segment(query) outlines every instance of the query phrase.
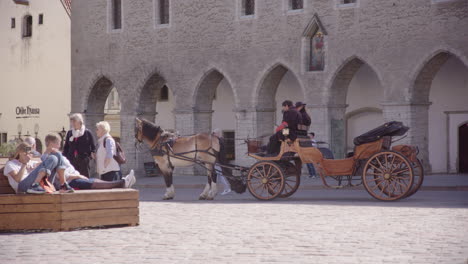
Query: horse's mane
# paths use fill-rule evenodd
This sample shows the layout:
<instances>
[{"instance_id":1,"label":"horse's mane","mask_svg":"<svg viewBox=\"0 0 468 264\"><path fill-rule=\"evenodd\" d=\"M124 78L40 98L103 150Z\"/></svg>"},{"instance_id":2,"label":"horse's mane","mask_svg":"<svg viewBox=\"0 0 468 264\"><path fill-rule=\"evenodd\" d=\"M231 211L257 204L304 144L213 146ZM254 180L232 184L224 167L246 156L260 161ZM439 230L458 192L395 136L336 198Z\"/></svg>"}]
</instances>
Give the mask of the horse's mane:
<instances>
[{"instance_id":1,"label":"horse's mane","mask_svg":"<svg viewBox=\"0 0 468 264\"><path fill-rule=\"evenodd\" d=\"M158 133L162 131L162 129L149 121L143 119L142 122L142 132L145 137L151 140L154 140L158 134Z\"/></svg>"}]
</instances>

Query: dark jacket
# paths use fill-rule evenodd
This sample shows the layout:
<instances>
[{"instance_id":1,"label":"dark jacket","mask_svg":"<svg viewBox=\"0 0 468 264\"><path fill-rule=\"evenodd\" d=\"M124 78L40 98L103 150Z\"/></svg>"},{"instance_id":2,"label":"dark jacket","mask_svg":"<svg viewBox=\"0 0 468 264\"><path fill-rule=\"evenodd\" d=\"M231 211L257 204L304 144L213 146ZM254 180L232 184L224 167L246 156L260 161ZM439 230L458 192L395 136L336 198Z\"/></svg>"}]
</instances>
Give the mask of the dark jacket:
<instances>
[{"instance_id":1,"label":"dark jacket","mask_svg":"<svg viewBox=\"0 0 468 264\"><path fill-rule=\"evenodd\" d=\"M288 125L289 130L290 128L289 134L289 138L294 141L297 137L297 135L298 125L302 123L302 119L301 115L295 108L291 108L290 110L284 112L283 115L283 122L286 122Z\"/></svg>"},{"instance_id":2,"label":"dark jacket","mask_svg":"<svg viewBox=\"0 0 468 264\"><path fill-rule=\"evenodd\" d=\"M306 126L310 126L311 124L311 119L308 113L305 110L300 112L302 118L302 122L301 124Z\"/></svg>"},{"instance_id":3,"label":"dark jacket","mask_svg":"<svg viewBox=\"0 0 468 264\"><path fill-rule=\"evenodd\" d=\"M87 128L83 134L84 135L70 142L70 137L73 135L71 130L67 132L66 138L63 151L63 155L70 160L74 157L75 150L77 150L78 156L82 158L86 157L90 157L92 152L96 152L96 145L95 140L91 132Z\"/></svg>"}]
</instances>

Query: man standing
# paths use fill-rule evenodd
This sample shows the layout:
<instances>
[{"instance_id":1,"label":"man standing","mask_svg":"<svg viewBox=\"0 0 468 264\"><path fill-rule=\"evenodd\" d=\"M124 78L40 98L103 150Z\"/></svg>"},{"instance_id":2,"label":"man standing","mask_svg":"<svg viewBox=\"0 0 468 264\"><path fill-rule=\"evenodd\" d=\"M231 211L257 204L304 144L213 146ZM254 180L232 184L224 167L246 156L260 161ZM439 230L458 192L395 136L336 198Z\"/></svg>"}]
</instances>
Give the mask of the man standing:
<instances>
[{"instance_id":1,"label":"man standing","mask_svg":"<svg viewBox=\"0 0 468 264\"><path fill-rule=\"evenodd\" d=\"M306 164L309 172L309 178L313 179L317 178L315 168L313 164L314 163L308 163ZM316 133L313 132L309 133L312 144L313 147L317 147L317 141L313 138L315 138L315 134Z\"/></svg>"},{"instance_id":2,"label":"man standing","mask_svg":"<svg viewBox=\"0 0 468 264\"><path fill-rule=\"evenodd\" d=\"M227 163L226 158L224 138L222 136L220 129L217 128L213 130L212 135L217 137L219 140L220 147L218 160L214 167L214 170L212 175L216 175L218 180L224 185L224 189L221 195L226 195L230 193L231 193L231 188L230 184L227 180L223 174L224 173L226 172L226 168L219 166L219 164L225 164Z\"/></svg>"},{"instance_id":3,"label":"man standing","mask_svg":"<svg viewBox=\"0 0 468 264\"><path fill-rule=\"evenodd\" d=\"M268 154L272 156L278 154L280 150L281 146L281 141L284 141L286 139L283 133L283 129L289 129L288 138L293 141L296 140L297 136L298 125L302 122L301 115L296 110L293 106L293 102L289 100L285 100L282 104L283 119L281 125L276 128L276 133L270 137L267 149Z\"/></svg>"}]
</instances>

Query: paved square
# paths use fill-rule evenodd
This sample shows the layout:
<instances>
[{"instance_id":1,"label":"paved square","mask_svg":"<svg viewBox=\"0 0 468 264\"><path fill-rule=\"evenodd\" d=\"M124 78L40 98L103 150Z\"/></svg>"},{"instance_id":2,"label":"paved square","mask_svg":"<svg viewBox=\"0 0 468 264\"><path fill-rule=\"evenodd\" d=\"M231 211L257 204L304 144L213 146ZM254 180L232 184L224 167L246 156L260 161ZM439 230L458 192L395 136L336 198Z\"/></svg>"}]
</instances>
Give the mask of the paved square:
<instances>
[{"instance_id":1,"label":"paved square","mask_svg":"<svg viewBox=\"0 0 468 264\"><path fill-rule=\"evenodd\" d=\"M289 199L266 202L258 202L248 194L223 196L212 202L195 200L201 189L178 189L176 200L167 202L160 201L163 189L141 189L140 218L140 226L108 229L99 229L54 233L2 234L0 241L0 263L448 263L468 263L468 192L456 191L421 191L409 199L388 203L373 200L364 190L301 190Z\"/></svg>"}]
</instances>

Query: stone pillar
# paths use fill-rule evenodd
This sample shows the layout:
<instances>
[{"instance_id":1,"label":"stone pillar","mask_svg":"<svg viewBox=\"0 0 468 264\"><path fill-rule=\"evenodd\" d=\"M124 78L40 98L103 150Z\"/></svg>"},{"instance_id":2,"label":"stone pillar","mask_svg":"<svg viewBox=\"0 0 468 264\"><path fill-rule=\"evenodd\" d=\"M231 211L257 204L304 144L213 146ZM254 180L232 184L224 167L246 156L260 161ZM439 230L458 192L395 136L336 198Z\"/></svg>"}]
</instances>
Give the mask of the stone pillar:
<instances>
[{"instance_id":1,"label":"stone pillar","mask_svg":"<svg viewBox=\"0 0 468 264\"><path fill-rule=\"evenodd\" d=\"M125 176L130 170L130 169L134 169L137 177L143 177L145 176L143 164L144 162L153 160L150 154L146 152L141 152L141 150L137 149L135 134L134 127L135 129L135 121L136 113L128 113L120 112L121 128L121 141L120 143L125 152L127 160L126 164L122 164L122 172Z\"/></svg>"},{"instance_id":2,"label":"stone pillar","mask_svg":"<svg viewBox=\"0 0 468 264\"><path fill-rule=\"evenodd\" d=\"M347 105L320 105L319 104L307 106L311 117L311 131L315 132L317 141L322 141L327 142L335 157L336 158L344 158L346 146L345 145L345 113Z\"/></svg>"},{"instance_id":3,"label":"stone pillar","mask_svg":"<svg viewBox=\"0 0 468 264\"><path fill-rule=\"evenodd\" d=\"M281 120L276 120L276 123L275 121L276 109L274 108L258 108L258 106L255 110L255 114L256 115L252 116L253 120L253 127L256 129L252 131L254 133L253 137L259 137L273 135L275 126L280 124ZM264 140L268 140L267 136Z\"/></svg>"},{"instance_id":4,"label":"stone pillar","mask_svg":"<svg viewBox=\"0 0 468 264\"><path fill-rule=\"evenodd\" d=\"M256 126L255 119L256 112L255 109L239 108L233 110L236 114L235 147L235 154L236 158L235 163L238 165L247 167L251 165L255 162L255 159L251 158L247 155L247 145L244 140L256 137L255 126Z\"/></svg>"},{"instance_id":5,"label":"stone pillar","mask_svg":"<svg viewBox=\"0 0 468 264\"><path fill-rule=\"evenodd\" d=\"M193 109L183 109L179 108L179 109L173 111L175 119L175 128L178 133L182 136L186 136L195 134L194 123L194 113ZM192 176L196 175L194 169L194 165L189 167L181 168L176 168L173 175L176 176L181 175L188 176Z\"/></svg>"},{"instance_id":6,"label":"stone pillar","mask_svg":"<svg viewBox=\"0 0 468 264\"><path fill-rule=\"evenodd\" d=\"M417 103L403 102L397 103L382 103L385 122L394 121L400 121L410 128L406 137L394 144L410 144L418 147L420 152L418 156L422 162L426 173L430 173L431 169L431 165L429 161L428 148L428 110L431 103Z\"/></svg>"},{"instance_id":7,"label":"stone pillar","mask_svg":"<svg viewBox=\"0 0 468 264\"><path fill-rule=\"evenodd\" d=\"M194 122L193 129L194 133L211 133L212 129L212 116L214 111L212 110L202 110L194 108L193 111Z\"/></svg>"}]
</instances>

